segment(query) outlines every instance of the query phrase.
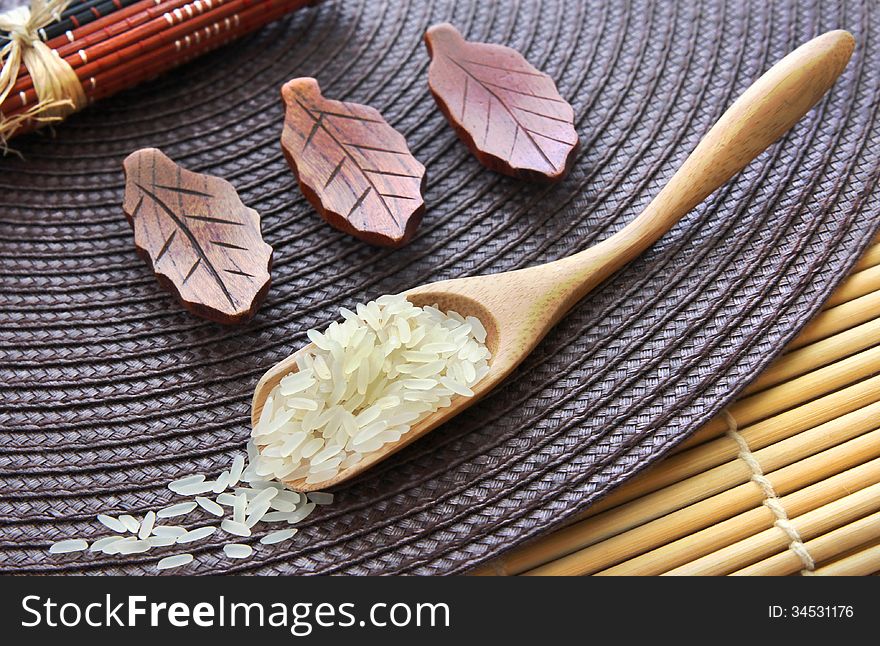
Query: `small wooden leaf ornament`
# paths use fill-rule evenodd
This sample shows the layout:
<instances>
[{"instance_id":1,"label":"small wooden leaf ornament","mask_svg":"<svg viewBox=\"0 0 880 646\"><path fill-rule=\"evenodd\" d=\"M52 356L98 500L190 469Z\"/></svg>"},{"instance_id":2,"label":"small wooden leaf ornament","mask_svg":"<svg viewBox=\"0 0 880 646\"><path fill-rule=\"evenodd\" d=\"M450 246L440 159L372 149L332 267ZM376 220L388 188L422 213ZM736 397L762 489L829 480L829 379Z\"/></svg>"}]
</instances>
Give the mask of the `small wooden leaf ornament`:
<instances>
[{"instance_id":1,"label":"small wooden leaf ornament","mask_svg":"<svg viewBox=\"0 0 880 646\"><path fill-rule=\"evenodd\" d=\"M573 126L574 116L572 107L560 96L552 79L529 64L517 51L505 46L467 41L451 24L445 23L431 26L424 35L431 60L428 75L430 89L440 109L459 136L483 165L495 171L523 179L548 182L560 181L571 167L578 147L578 136Z\"/></svg>"},{"instance_id":2,"label":"small wooden leaf ornament","mask_svg":"<svg viewBox=\"0 0 880 646\"><path fill-rule=\"evenodd\" d=\"M260 217L256 211L243 205L232 185L220 178L185 170L157 149L149 148L133 152L124 161L126 187L123 208L134 230L135 244L139 252L151 266L161 284L174 293L186 309L199 316L221 323L242 323L252 318L269 289L272 248L263 241L260 230Z\"/></svg>"},{"instance_id":3,"label":"small wooden leaf ornament","mask_svg":"<svg viewBox=\"0 0 880 646\"><path fill-rule=\"evenodd\" d=\"M420 223L425 208L422 193L425 183L425 167L411 155L403 136L390 126L374 108L358 104L324 99L314 78L297 78L286 83L282 89L282 98L286 106L285 122L281 140L282 149L306 197L322 217L333 226L373 244L396 247L409 241Z\"/></svg>"}]
</instances>

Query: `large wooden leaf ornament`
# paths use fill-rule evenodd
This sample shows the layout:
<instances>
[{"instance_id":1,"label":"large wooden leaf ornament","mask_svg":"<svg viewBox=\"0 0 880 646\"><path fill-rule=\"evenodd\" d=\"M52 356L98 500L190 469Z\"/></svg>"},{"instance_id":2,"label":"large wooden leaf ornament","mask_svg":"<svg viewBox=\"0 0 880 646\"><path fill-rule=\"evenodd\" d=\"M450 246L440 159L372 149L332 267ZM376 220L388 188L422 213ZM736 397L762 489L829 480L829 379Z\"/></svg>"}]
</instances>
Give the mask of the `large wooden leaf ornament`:
<instances>
[{"instance_id":1,"label":"large wooden leaf ornament","mask_svg":"<svg viewBox=\"0 0 880 646\"><path fill-rule=\"evenodd\" d=\"M149 148L136 151L124 160L126 187L123 208L134 230L135 244L139 252L151 266L161 284L175 293L184 307L195 314L222 323L239 323L250 320L269 289L272 248L263 241L260 230L260 218L257 212L243 205L234 188L226 180L185 170L158 150Z\"/></svg>"},{"instance_id":2,"label":"large wooden leaf ornament","mask_svg":"<svg viewBox=\"0 0 880 646\"><path fill-rule=\"evenodd\" d=\"M330 100L323 97L317 82L314 78L297 78L286 83L281 90L286 107L285 121L281 141L283 151L300 184L301 190L320 215L333 226L373 244L396 247L406 243L414 234L424 212L422 193L425 181L425 168L411 154L403 136L391 127L374 108L359 104Z\"/></svg>"},{"instance_id":3,"label":"large wooden leaf ornament","mask_svg":"<svg viewBox=\"0 0 880 646\"><path fill-rule=\"evenodd\" d=\"M482 163L492 170L524 179L553 182L562 179L571 167L578 145L578 137L573 125L574 115L572 107L560 96L552 79L529 64L518 52L505 46L466 41L452 25L445 23L429 27L424 38L431 58L428 76L430 89L441 110L460 137Z\"/></svg>"}]
</instances>

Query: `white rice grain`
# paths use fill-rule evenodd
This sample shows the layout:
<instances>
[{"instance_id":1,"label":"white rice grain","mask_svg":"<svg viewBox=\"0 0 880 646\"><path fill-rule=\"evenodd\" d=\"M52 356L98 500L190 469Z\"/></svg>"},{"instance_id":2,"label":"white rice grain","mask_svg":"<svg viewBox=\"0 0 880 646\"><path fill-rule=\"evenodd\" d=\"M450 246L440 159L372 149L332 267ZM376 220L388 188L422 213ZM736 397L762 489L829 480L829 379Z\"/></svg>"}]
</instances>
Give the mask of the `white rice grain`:
<instances>
[{"instance_id":1,"label":"white rice grain","mask_svg":"<svg viewBox=\"0 0 880 646\"><path fill-rule=\"evenodd\" d=\"M233 519L236 523L243 524L245 520L246 509L247 505L247 495L242 491L241 493L237 493L235 502L233 508Z\"/></svg>"},{"instance_id":2,"label":"white rice grain","mask_svg":"<svg viewBox=\"0 0 880 646\"><path fill-rule=\"evenodd\" d=\"M243 523L228 519L222 521L220 526L223 531L234 535L247 537L251 535L251 531L249 527Z\"/></svg>"},{"instance_id":3,"label":"white rice grain","mask_svg":"<svg viewBox=\"0 0 880 646\"><path fill-rule=\"evenodd\" d=\"M262 522L268 523L283 522L288 522L290 517L293 512L275 511L268 512L262 517Z\"/></svg>"},{"instance_id":4,"label":"white rice grain","mask_svg":"<svg viewBox=\"0 0 880 646\"><path fill-rule=\"evenodd\" d=\"M152 511L148 511L140 525L138 533L138 538L142 540L147 538L151 535L156 518L156 513Z\"/></svg>"},{"instance_id":5,"label":"white rice grain","mask_svg":"<svg viewBox=\"0 0 880 646\"><path fill-rule=\"evenodd\" d=\"M113 536L109 536L98 539L92 543L88 550L91 552L104 551L105 547L112 544L125 538L124 536L114 535Z\"/></svg>"},{"instance_id":6,"label":"white rice grain","mask_svg":"<svg viewBox=\"0 0 880 646\"><path fill-rule=\"evenodd\" d=\"M86 550L89 546L88 542L82 539L67 539L56 542L50 547L49 552L53 554L71 553Z\"/></svg>"},{"instance_id":7,"label":"white rice grain","mask_svg":"<svg viewBox=\"0 0 880 646\"><path fill-rule=\"evenodd\" d=\"M287 500L277 498L270 501L270 505L271 509L281 512L291 512L295 510L298 504Z\"/></svg>"},{"instance_id":8,"label":"white rice grain","mask_svg":"<svg viewBox=\"0 0 880 646\"><path fill-rule=\"evenodd\" d=\"M227 557L235 559L242 559L250 557L253 552L253 548L249 545L232 543L224 546L224 552Z\"/></svg>"},{"instance_id":9,"label":"white rice grain","mask_svg":"<svg viewBox=\"0 0 880 646\"><path fill-rule=\"evenodd\" d=\"M119 533L123 533L127 531L126 526L118 519L105 514L99 514L96 519L106 527L112 531Z\"/></svg>"},{"instance_id":10,"label":"white rice grain","mask_svg":"<svg viewBox=\"0 0 880 646\"><path fill-rule=\"evenodd\" d=\"M185 502L176 504L160 509L157 513L157 518L167 518L185 515L193 511L196 507L198 503L194 502Z\"/></svg>"},{"instance_id":11,"label":"white rice grain","mask_svg":"<svg viewBox=\"0 0 880 646\"><path fill-rule=\"evenodd\" d=\"M240 454L235 456L230 471L230 475L228 483L228 487L234 487L239 483L245 466L244 456Z\"/></svg>"},{"instance_id":12,"label":"white rice grain","mask_svg":"<svg viewBox=\"0 0 880 646\"><path fill-rule=\"evenodd\" d=\"M153 535L159 537L171 537L176 538L188 532L184 527L171 525L167 525L165 526L155 526L153 529Z\"/></svg>"},{"instance_id":13,"label":"white rice grain","mask_svg":"<svg viewBox=\"0 0 880 646\"><path fill-rule=\"evenodd\" d=\"M118 544L118 554L127 554L142 553L148 551L151 547L149 540L137 540L122 542Z\"/></svg>"},{"instance_id":14,"label":"white rice grain","mask_svg":"<svg viewBox=\"0 0 880 646\"><path fill-rule=\"evenodd\" d=\"M311 492L307 494L308 500L318 505L328 505L333 503L334 497L332 493L322 492Z\"/></svg>"},{"instance_id":15,"label":"white rice grain","mask_svg":"<svg viewBox=\"0 0 880 646\"><path fill-rule=\"evenodd\" d=\"M206 481L204 482L197 482L179 486L176 491L178 494L188 496L198 495L210 492L214 489L215 485L214 481Z\"/></svg>"},{"instance_id":16,"label":"white rice grain","mask_svg":"<svg viewBox=\"0 0 880 646\"><path fill-rule=\"evenodd\" d=\"M215 533L217 528L213 526L208 526L192 530L176 538L176 542L180 544L194 542L205 538Z\"/></svg>"},{"instance_id":17,"label":"white rice grain","mask_svg":"<svg viewBox=\"0 0 880 646\"><path fill-rule=\"evenodd\" d=\"M157 564L157 569L162 570L176 568L191 563L194 559L193 554L185 553L166 557L160 560Z\"/></svg>"},{"instance_id":18,"label":"white rice grain","mask_svg":"<svg viewBox=\"0 0 880 646\"><path fill-rule=\"evenodd\" d=\"M288 540L296 534L298 530L294 528L288 528L290 529L277 530L269 533L260 539L260 543L268 545L275 544Z\"/></svg>"},{"instance_id":19,"label":"white rice grain","mask_svg":"<svg viewBox=\"0 0 880 646\"><path fill-rule=\"evenodd\" d=\"M287 521L290 524L295 524L303 520L312 513L316 506L315 503L308 502L297 508L298 509L290 514Z\"/></svg>"},{"instance_id":20,"label":"white rice grain","mask_svg":"<svg viewBox=\"0 0 880 646\"><path fill-rule=\"evenodd\" d=\"M135 542L138 540L136 536L127 536L121 538L118 540L102 546L101 551L105 554L112 555L119 554L123 545L128 543Z\"/></svg>"},{"instance_id":21,"label":"white rice grain","mask_svg":"<svg viewBox=\"0 0 880 646\"><path fill-rule=\"evenodd\" d=\"M163 547L172 545L176 543L177 541L176 537L168 536L155 536L155 535L148 538L147 540L151 548L154 547Z\"/></svg>"},{"instance_id":22,"label":"white rice grain","mask_svg":"<svg viewBox=\"0 0 880 646\"><path fill-rule=\"evenodd\" d=\"M197 504L207 511L207 512L219 517L224 515L224 511L222 506L216 502L207 498L199 496L195 499Z\"/></svg>"},{"instance_id":23,"label":"white rice grain","mask_svg":"<svg viewBox=\"0 0 880 646\"><path fill-rule=\"evenodd\" d=\"M230 492L226 492L217 496L215 500L219 504L225 506L233 506L235 503L236 495Z\"/></svg>"},{"instance_id":24,"label":"white rice grain","mask_svg":"<svg viewBox=\"0 0 880 646\"><path fill-rule=\"evenodd\" d=\"M127 514L119 516L119 520L124 526L127 531L134 534L138 533L140 525L139 521L132 516Z\"/></svg>"},{"instance_id":25,"label":"white rice grain","mask_svg":"<svg viewBox=\"0 0 880 646\"><path fill-rule=\"evenodd\" d=\"M248 515L244 524L249 528L253 528L264 516L269 510L271 501L267 499L266 500L262 500L258 503L249 506Z\"/></svg>"},{"instance_id":26,"label":"white rice grain","mask_svg":"<svg viewBox=\"0 0 880 646\"><path fill-rule=\"evenodd\" d=\"M171 491L180 494L184 493L180 490L180 488L199 483L204 482L205 476L201 474L195 474L190 476L189 476L173 481L167 485Z\"/></svg>"},{"instance_id":27,"label":"white rice grain","mask_svg":"<svg viewBox=\"0 0 880 646\"><path fill-rule=\"evenodd\" d=\"M216 481L215 481L211 490L214 494L219 494L226 490L230 480L231 475L229 471L223 471L218 477Z\"/></svg>"}]
</instances>

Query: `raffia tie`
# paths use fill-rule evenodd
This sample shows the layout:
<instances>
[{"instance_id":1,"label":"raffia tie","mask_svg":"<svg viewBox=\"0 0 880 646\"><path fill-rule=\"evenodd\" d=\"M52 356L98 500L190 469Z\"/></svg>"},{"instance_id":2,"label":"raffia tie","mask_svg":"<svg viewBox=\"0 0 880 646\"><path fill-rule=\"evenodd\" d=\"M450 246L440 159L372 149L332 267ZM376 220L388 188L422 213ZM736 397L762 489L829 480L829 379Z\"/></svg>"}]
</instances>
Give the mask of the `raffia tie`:
<instances>
[{"instance_id":1,"label":"raffia tie","mask_svg":"<svg viewBox=\"0 0 880 646\"><path fill-rule=\"evenodd\" d=\"M9 33L9 40L0 50L0 105L14 89L22 63L32 78L37 101L25 110L7 117L0 112L0 149L8 152L7 141L23 123L31 119L41 122L57 121L86 106L87 100L83 87L71 66L39 38L39 30L59 18L72 0L31 0L30 7L21 7L0 15L0 29Z\"/></svg>"},{"instance_id":2,"label":"raffia tie","mask_svg":"<svg viewBox=\"0 0 880 646\"><path fill-rule=\"evenodd\" d=\"M815 567L815 562L806 547L797 529L790 520L771 482L765 476L763 470L744 437L739 433L736 421L726 408L722 412L728 427L726 434L737 443L739 450L738 457L743 460L752 472L751 480L760 487L765 497L763 504L772 512L776 519L774 525L785 533L790 542L788 547L801 561L804 567L801 573L805 575L812 574Z\"/></svg>"}]
</instances>

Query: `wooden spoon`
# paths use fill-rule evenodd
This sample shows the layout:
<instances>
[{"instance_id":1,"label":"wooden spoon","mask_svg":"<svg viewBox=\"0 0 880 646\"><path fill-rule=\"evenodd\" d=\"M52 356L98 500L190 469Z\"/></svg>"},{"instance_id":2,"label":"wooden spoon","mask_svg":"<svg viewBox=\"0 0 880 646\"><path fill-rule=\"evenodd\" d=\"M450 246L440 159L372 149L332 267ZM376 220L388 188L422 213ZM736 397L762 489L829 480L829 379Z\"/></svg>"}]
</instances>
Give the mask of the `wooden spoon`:
<instances>
[{"instance_id":1,"label":"wooden spoon","mask_svg":"<svg viewBox=\"0 0 880 646\"><path fill-rule=\"evenodd\" d=\"M595 246L571 256L542 265L504 273L436 282L404 292L408 300L418 306L438 304L440 309L478 317L488 331L487 344L492 354L489 373L473 387L474 398L454 397L451 406L439 410L413 426L398 442L387 444L331 480L313 486L301 481L286 483L301 491L330 488L355 476L461 412L500 383L529 354L552 327L587 293L646 249L684 215L743 168L796 123L827 92L848 63L856 42L848 31L838 30L823 34L793 51L759 78L721 117L652 202L629 225ZM309 345L271 368L257 384L253 400L252 421L256 424L267 396L284 376L296 370L296 356Z\"/></svg>"}]
</instances>

